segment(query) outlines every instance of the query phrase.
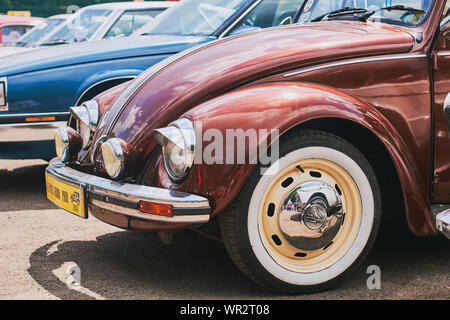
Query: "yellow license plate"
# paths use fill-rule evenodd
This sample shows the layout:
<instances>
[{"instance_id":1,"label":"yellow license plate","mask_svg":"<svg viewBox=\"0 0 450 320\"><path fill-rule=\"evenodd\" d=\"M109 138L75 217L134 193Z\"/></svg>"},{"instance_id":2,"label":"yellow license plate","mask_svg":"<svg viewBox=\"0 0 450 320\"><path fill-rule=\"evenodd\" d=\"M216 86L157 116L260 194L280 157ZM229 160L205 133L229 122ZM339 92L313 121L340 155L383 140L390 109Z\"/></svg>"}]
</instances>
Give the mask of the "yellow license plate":
<instances>
[{"instance_id":1,"label":"yellow license plate","mask_svg":"<svg viewBox=\"0 0 450 320\"><path fill-rule=\"evenodd\" d=\"M47 198L54 203L59 207L65 210L82 218L87 219L87 214L85 206L85 197L83 188L79 187L75 187L65 183L61 182L47 174L46 175Z\"/></svg>"}]
</instances>

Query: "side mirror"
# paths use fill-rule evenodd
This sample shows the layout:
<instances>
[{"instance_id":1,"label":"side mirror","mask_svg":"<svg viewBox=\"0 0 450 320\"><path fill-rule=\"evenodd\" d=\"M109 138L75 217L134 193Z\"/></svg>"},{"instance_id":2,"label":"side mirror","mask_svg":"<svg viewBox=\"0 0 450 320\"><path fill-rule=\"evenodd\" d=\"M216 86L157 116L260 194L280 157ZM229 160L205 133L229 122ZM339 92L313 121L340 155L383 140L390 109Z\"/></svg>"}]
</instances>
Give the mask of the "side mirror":
<instances>
[{"instance_id":1,"label":"side mirror","mask_svg":"<svg viewBox=\"0 0 450 320\"><path fill-rule=\"evenodd\" d=\"M446 118L447 124L447 126L450 134L450 93L449 93L446 98L444 104L444 113Z\"/></svg>"},{"instance_id":2,"label":"side mirror","mask_svg":"<svg viewBox=\"0 0 450 320\"><path fill-rule=\"evenodd\" d=\"M285 25L289 25L293 23L293 18L291 16L289 16L285 18L280 22L279 26L280 24L280 26Z\"/></svg>"}]
</instances>

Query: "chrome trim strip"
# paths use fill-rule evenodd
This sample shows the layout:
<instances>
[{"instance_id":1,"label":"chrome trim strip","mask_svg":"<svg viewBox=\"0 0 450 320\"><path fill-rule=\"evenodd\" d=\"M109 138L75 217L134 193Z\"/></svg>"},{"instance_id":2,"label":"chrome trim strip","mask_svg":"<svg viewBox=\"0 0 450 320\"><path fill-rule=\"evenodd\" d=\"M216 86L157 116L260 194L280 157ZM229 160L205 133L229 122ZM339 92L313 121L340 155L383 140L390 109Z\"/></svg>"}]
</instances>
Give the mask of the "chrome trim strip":
<instances>
[{"instance_id":1,"label":"chrome trim strip","mask_svg":"<svg viewBox=\"0 0 450 320\"><path fill-rule=\"evenodd\" d=\"M3 118L26 117L39 117L52 116L56 116L65 115L70 116L70 112L51 112L49 113L25 113L5 114L0 114L0 119Z\"/></svg>"},{"instance_id":2,"label":"chrome trim strip","mask_svg":"<svg viewBox=\"0 0 450 320\"><path fill-rule=\"evenodd\" d=\"M0 142L23 142L36 141L53 140L53 134L56 129L61 126L65 126L66 122L43 122L39 123L30 123L10 124L6 124L0 125Z\"/></svg>"},{"instance_id":3,"label":"chrome trim strip","mask_svg":"<svg viewBox=\"0 0 450 320\"><path fill-rule=\"evenodd\" d=\"M94 206L121 214L134 217L141 219L154 221L158 222L181 223L204 223L208 222L210 217L208 214L204 215L193 215L179 216L167 217L155 215L146 214L134 209L123 207L98 200L93 199L91 201Z\"/></svg>"},{"instance_id":4,"label":"chrome trim strip","mask_svg":"<svg viewBox=\"0 0 450 320\"><path fill-rule=\"evenodd\" d=\"M425 58L428 56L425 54L419 54L415 55L410 55L382 57L377 57L357 59L356 60L344 61L322 65L317 66L294 72L285 74L286 75L282 76L286 78L302 74L334 67L371 62L383 61L398 60L412 59L419 58Z\"/></svg>"},{"instance_id":5,"label":"chrome trim strip","mask_svg":"<svg viewBox=\"0 0 450 320\"><path fill-rule=\"evenodd\" d=\"M71 168L65 165L59 160L54 159L50 163L46 170L47 174L66 183L78 185L84 185L89 196L90 192L106 197L110 196L123 201L130 202L148 201L151 202L172 205L174 209L188 209L193 210L198 209L204 212L205 209L210 211L209 201L205 198L196 195L165 189L127 183L115 181L84 173ZM155 221L162 221L170 223L203 223L209 221L209 214L196 215L192 213L188 215L176 215L173 217L163 217L155 215L138 213L137 210L132 209L132 213L129 208L103 202L102 206L107 206L107 209L126 215L138 216L138 218Z\"/></svg>"},{"instance_id":6,"label":"chrome trim strip","mask_svg":"<svg viewBox=\"0 0 450 320\"><path fill-rule=\"evenodd\" d=\"M223 32L218 36L218 39L223 39L229 31L233 29L244 17L248 14L257 6L263 1L261 0L259 0L254 3L237 19Z\"/></svg>"},{"instance_id":7,"label":"chrome trim strip","mask_svg":"<svg viewBox=\"0 0 450 320\"><path fill-rule=\"evenodd\" d=\"M450 52L439 52L438 51L437 56L441 57L450 56Z\"/></svg>"},{"instance_id":8,"label":"chrome trim strip","mask_svg":"<svg viewBox=\"0 0 450 320\"><path fill-rule=\"evenodd\" d=\"M102 135L102 136L98 138L96 142L94 143L93 148L90 153L90 162L92 164L94 164L95 158L95 156L99 143L102 143L107 140L107 136L106 135ZM85 155L86 157L89 153L86 153ZM92 145L92 142L91 143Z\"/></svg>"},{"instance_id":9,"label":"chrome trim strip","mask_svg":"<svg viewBox=\"0 0 450 320\"><path fill-rule=\"evenodd\" d=\"M16 127L20 127L22 128L27 127L31 127L34 129L37 127L41 126L44 127L58 127L66 124L66 121L55 121L51 122L36 122L22 123L4 124L0 124L0 128Z\"/></svg>"},{"instance_id":10,"label":"chrome trim strip","mask_svg":"<svg viewBox=\"0 0 450 320\"><path fill-rule=\"evenodd\" d=\"M0 82L3 82L4 84L4 97L6 104L4 105L0 105L0 112L5 112L9 110L8 97L8 82L6 77L0 77Z\"/></svg>"}]
</instances>

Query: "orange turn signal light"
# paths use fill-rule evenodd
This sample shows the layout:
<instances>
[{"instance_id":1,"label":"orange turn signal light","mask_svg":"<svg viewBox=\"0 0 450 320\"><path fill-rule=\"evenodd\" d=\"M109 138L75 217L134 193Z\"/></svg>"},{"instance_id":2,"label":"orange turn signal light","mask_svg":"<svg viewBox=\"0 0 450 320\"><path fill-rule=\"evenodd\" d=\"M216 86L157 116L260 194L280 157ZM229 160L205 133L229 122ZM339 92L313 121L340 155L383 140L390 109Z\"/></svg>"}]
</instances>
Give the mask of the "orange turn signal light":
<instances>
[{"instance_id":1,"label":"orange turn signal light","mask_svg":"<svg viewBox=\"0 0 450 320\"><path fill-rule=\"evenodd\" d=\"M172 205L163 204L155 203L144 201L140 201L139 204L139 208L140 212L150 214L158 215L168 217L172 217L173 215L173 209Z\"/></svg>"},{"instance_id":2,"label":"orange turn signal light","mask_svg":"<svg viewBox=\"0 0 450 320\"><path fill-rule=\"evenodd\" d=\"M53 116L45 116L41 117L29 117L25 118L25 121L28 122L40 122L51 121L55 121L56 118Z\"/></svg>"}]
</instances>

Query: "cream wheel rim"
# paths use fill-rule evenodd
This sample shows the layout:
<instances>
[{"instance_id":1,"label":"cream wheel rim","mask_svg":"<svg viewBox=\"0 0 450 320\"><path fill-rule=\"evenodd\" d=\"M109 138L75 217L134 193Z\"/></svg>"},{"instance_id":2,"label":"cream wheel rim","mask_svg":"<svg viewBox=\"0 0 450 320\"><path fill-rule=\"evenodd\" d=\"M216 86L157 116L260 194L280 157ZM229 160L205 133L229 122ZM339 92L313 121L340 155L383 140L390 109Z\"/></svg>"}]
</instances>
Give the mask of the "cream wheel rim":
<instances>
[{"instance_id":1,"label":"cream wheel rim","mask_svg":"<svg viewBox=\"0 0 450 320\"><path fill-rule=\"evenodd\" d=\"M326 269L333 265L347 253L354 242L360 228L362 216L362 204L360 192L356 183L352 177L343 167L332 161L324 159L309 158L293 163L285 168L275 175L266 189L261 201L258 214L258 232L265 250L276 263L286 269L299 273L311 273ZM314 191L308 200L308 189ZM307 202L315 195L315 201ZM298 201L291 201L293 197Z\"/></svg>"}]
</instances>

